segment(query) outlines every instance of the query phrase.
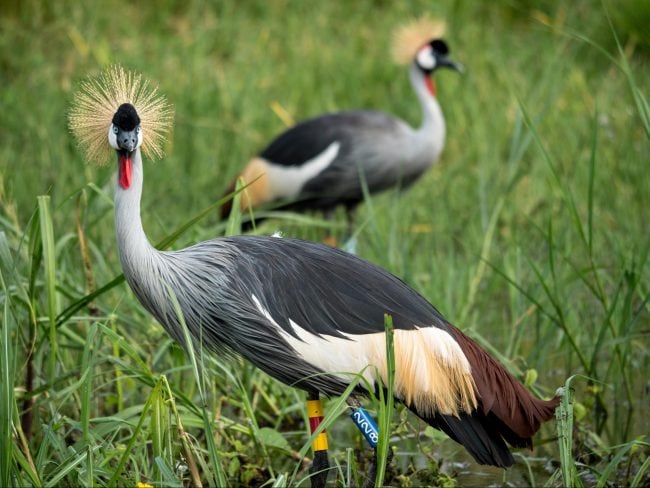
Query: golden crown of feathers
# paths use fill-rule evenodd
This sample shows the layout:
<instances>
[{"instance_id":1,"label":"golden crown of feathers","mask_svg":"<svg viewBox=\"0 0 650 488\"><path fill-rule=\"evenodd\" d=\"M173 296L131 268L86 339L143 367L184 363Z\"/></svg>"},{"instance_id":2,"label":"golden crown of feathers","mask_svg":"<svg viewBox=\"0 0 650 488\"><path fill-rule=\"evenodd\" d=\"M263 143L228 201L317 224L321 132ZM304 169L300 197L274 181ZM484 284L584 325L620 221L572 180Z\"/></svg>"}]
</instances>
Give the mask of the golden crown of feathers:
<instances>
[{"instance_id":1,"label":"golden crown of feathers","mask_svg":"<svg viewBox=\"0 0 650 488\"><path fill-rule=\"evenodd\" d=\"M161 158L163 154L163 144L171 130L173 119L173 109L164 96L159 93L157 88L134 72L126 71L120 66L112 66L96 78L83 82L74 97L69 115L69 126L83 151L87 160L101 165L107 163L111 149L108 140L108 133L114 114L122 103L129 103L134 106L141 120L141 127L144 135L142 150L148 158Z\"/></svg>"},{"instance_id":2,"label":"golden crown of feathers","mask_svg":"<svg viewBox=\"0 0 650 488\"><path fill-rule=\"evenodd\" d=\"M392 54L396 63L401 64L407 64L412 62L417 52L423 45L428 43L432 40L442 38L445 32L445 22L425 16L412 21L397 28L393 35Z\"/></svg>"}]
</instances>

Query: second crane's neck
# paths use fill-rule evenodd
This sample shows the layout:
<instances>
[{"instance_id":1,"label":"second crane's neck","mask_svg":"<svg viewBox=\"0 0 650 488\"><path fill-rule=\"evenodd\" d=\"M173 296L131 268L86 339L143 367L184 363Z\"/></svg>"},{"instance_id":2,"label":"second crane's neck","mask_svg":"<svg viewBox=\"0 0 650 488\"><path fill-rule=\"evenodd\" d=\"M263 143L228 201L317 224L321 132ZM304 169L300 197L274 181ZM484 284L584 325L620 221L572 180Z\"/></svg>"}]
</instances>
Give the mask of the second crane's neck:
<instances>
[{"instance_id":1,"label":"second crane's neck","mask_svg":"<svg viewBox=\"0 0 650 488\"><path fill-rule=\"evenodd\" d=\"M444 142L445 134L445 123L442 111L435 95L435 88L434 81L429 76L424 73L413 63L410 67L409 74L411 83L422 108L423 117L421 126L417 129L418 135L430 141L434 141L436 145L436 149L440 151Z\"/></svg>"},{"instance_id":2,"label":"second crane's neck","mask_svg":"<svg viewBox=\"0 0 650 488\"><path fill-rule=\"evenodd\" d=\"M158 252L151 246L144 232L140 214L140 205L143 182L143 169L141 153L139 148L133 153L130 183L126 188L124 174L118 169L115 198L115 221L118 250L125 274L128 278L130 271L141 267Z\"/></svg>"}]
</instances>

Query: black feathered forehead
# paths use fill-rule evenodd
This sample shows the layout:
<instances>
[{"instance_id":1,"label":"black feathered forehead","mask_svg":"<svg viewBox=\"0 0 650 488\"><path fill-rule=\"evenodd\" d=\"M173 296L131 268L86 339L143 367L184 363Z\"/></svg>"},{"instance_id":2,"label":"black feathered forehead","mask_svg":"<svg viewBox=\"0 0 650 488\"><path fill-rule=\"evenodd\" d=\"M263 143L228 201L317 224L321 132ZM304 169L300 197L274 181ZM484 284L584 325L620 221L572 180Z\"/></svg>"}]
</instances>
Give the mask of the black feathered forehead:
<instances>
[{"instance_id":1,"label":"black feathered forehead","mask_svg":"<svg viewBox=\"0 0 650 488\"><path fill-rule=\"evenodd\" d=\"M140 118L134 106L129 103L122 103L114 115L112 119L113 124L123 130L128 131L134 130L141 122Z\"/></svg>"},{"instance_id":2,"label":"black feathered forehead","mask_svg":"<svg viewBox=\"0 0 650 488\"><path fill-rule=\"evenodd\" d=\"M445 55L449 54L450 51L448 46L446 42L442 39L435 39L430 42L430 45L435 52L440 55Z\"/></svg>"}]
</instances>

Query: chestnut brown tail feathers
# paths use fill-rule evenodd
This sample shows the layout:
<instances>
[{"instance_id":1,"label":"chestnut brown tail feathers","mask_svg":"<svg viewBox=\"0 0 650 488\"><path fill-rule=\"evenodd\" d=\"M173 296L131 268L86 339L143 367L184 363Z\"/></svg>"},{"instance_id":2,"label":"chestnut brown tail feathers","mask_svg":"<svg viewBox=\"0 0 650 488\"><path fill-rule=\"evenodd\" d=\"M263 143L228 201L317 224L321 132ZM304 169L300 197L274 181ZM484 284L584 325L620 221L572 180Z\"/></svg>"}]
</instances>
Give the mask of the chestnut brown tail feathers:
<instances>
[{"instance_id":1,"label":"chestnut brown tail feathers","mask_svg":"<svg viewBox=\"0 0 650 488\"><path fill-rule=\"evenodd\" d=\"M429 424L441 430L466 448L478 463L503 467L510 467L515 462L505 442L514 447L532 448L532 437L540 427L541 423L551 419L560 399L557 397L547 401L535 398L500 364L496 361L471 339L454 327L449 327L451 332L463 351L471 366L472 374L478 394L479 405L476 411L470 413L462 412L459 417L437 414L430 416L422 415L410 407L413 411Z\"/></svg>"},{"instance_id":2,"label":"chestnut brown tail feathers","mask_svg":"<svg viewBox=\"0 0 650 488\"><path fill-rule=\"evenodd\" d=\"M486 416L491 414L508 428L509 432L506 438L512 445L528 447L532 446L530 439L539 429L541 423L551 419L559 402L559 397L548 401L534 398L522 384L518 381L501 365L472 340L455 327L451 331L471 365L472 373L480 398L480 407Z\"/></svg>"}]
</instances>

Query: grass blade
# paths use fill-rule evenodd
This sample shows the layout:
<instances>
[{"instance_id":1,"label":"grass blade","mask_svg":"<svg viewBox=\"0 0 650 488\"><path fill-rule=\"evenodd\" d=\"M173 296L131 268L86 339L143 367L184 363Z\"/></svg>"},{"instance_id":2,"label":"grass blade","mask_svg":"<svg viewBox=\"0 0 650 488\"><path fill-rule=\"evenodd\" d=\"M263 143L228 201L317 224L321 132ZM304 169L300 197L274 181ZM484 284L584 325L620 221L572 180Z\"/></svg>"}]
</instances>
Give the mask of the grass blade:
<instances>
[{"instance_id":1,"label":"grass blade","mask_svg":"<svg viewBox=\"0 0 650 488\"><path fill-rule=\"evenodd\" d=\"M168 401L175 418L179 437L183 447L184 456L188 466L193 486L197 488L202 488L202 484L196 462L194 458L195 457L189 441L189 437L183 427L179 413L177 409L174 397L166 377L163 376L165 387L168 397Z\"/></svg>"},{"instance_id":2,"label":"grass blade","mask_svg":"<svg viewBox=\"0 0 650 488\"><path fill-rule=\"evenodd\" d=\"M81 373L85 378L81 386L80 397L81 395L81 421L82 439L85 444L89 444L90 426L90 413L92 405L92 393L94 374L94 343L98 328L95 322L90 327L83 353L81 367Z\"/></svg>"},{"instance_id":3,"label":"grass blade","mask_svg":"<svg viewBox=\"0 0 650 488\"><path fill-rule=\"evenodd\" d=\"M2 324L0 324L0 371L1 379L0 392L1 396L0 403L0 449L2 453L0 465L0 483L4 486L10 486L14 484L11 476L14 444L12 437L15 399L14 394L15 349L16 345L12 340L13 318L9 312L10 299L7 293L7 288L2 271L3 265L0 269L0 282L5 298L2 311ZM0 245L4 245L4 233L0 233Z\"/></svg>"},{"instance_id":4,"label":"grass blade","mask_svg":"<svg viewBox=\"0 0 650 488\"><path fill-rule=\"evenodd\" d=\"M131 437L111 477L107 483L107 486L111 487L124 484L124 481L118 482L126 465L132 450L138 438L148 414L152 407L153 403L159 394L163 384L163 381L160 377L147 399L142 410L137 424L131 435Z\"/></svg>"},{"instance_id":5,"label":"grass blade","mask_svg":"<svg viewBox=\"0 0 650 488\"><path fill-rule=\"evenodd\" d=\"M167 286L169 296L178 319L183 333L184 345L185 350L188 354L201 400L201 411L208 444L208 452L211 459L211 463L216 473L216 482L218 486L223 487L228 486L228 482L222 461L214 443L211 422L208 416L207 408L207 398L205 392L204 383L203 364L201 358L197 358L194 347L195 342L193 340L183 316L181 308L177 298L170 286Z\"/></svg>"},{"instance_id":6,"label":"grass blade","mask_svg":"<svg viewBox=\"0 0 650 488\"><path fill-rule=\"evenodd\" d=\"M51 385L54 384L56 376L57 336L56 305L56 257L53 226L49 196L39 196L38 198L40 229L44 263L45 269L44 269L48 310L49 333L48 380Z\"/></svg>"},{"instance_id":7,"label":"grass blade","mask_svg":"<svg viewBox=\"0 0 650 488\"><path fill-rule=\"evenodd\" d=\"M170 487L182 487L183 484L174 473L171 467L167 461L163 458L157 455L154 459L154 463L157 469L160 474L160 480L158 484L159 486Z\"/></svg>"},{"instance_id":8,"label":"grass blade","mask_svg":"<svg viewBox=\"0 0 650 488\"><path fill-rule=\"evenodd\" d=\"M569 378L565 383L560 404L556 410L556 425L558 436L558 443L559 447L562 478L564 486L568 486L580 488L583 486L582 481L578 473L572 457L573 433L573 424L574 420L573 409L573 391L571 385L577 375Z\"/></svg>"},{"instance_id":9,"label":"grass blade","mask_svg":"<svg viewBox=\"0 0 650 488\"><path fill-rule=\"evenodd\" d=\"M641 486L641 483L646 473L650 467L650 457L647 457L639 469L631 483L630 486L633 487Z\"/></svg>"},{"instance_id":10,"label":"grass blade","mask_svg":"<svg viewBox=\"0 0 650 488\"><path fill-rule=\"evenodd\" d=\"M386 354L387 384L379 388L380 399L378 413L379 440L376 448L377 460L377 469L375 481L375 486L384 486L384 480L390 446L391 427L394 408L394 397L393 393L394 389L395 369L394 344L394 333L392 317L386 314L384 317L384 323L386 339ZM385 398L381 398L385 391Z\"/></svg>"},{"instance_id":11,"label":"grass blade","mask_svg":"<svg viewBox=\"0 0 650 488\"><path fill-rule=\"evenodd\" d=\"M166 406L162 388L156 389L152 392L151 412L149 429L150 429L152 455L156 461L154 464L154 479L162 486L167 484L170 480L169 476L164 475L161 466L166 466L166 461L164 458L164 439L165 433L169 431L165 421L165 416ZM163 374L160 381L164 381L165 377ZM173 480L179 481L174 475ZM160 460L164 461L162 463L158 462Z\"/></svg>"},{"instance_id":12,"label":"grass blade","mask_svg":"<svg viewBox=\"0 0 650 488\"><path fill-rule=\"evenodd\" d=\"M80 453L75 452L63 461L52 477L43 485L47 488L59 486L64 478L70 474L82 463L87 459L87 452L85 451Z\"/></svg>"},{"instance_id":13,"label":"grass blade","mask_svg":"<svg viewBox=\"0 0 650 488\"><path fill-rule=\"evenodd\" d=\"M243 178L237 178L235 191L232 197L232 208L227 221L226 232L226 236L233 236L241 233L241 221L242 217L241 212L241 202L242 194L241 194L244 183Z\"/></svg>"}]
</instances>

